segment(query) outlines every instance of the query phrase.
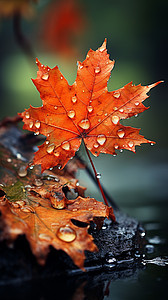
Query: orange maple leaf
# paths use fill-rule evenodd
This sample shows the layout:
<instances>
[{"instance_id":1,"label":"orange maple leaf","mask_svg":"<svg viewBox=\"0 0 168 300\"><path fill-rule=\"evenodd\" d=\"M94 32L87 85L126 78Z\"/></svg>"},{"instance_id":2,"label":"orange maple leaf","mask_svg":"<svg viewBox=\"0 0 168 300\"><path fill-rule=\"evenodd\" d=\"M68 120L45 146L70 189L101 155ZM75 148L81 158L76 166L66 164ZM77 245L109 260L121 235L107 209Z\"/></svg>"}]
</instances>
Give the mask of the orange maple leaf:
<instances>
[{"instance_id":1,"label":"orange maple leaf","mask_svg":"<svg viewBox=\"0 0 168 300\"><path fill-rule=\"evenodd\" d=\"M87 55L86 59L78 64L77 78L72 86L70 86L59 70L57 66L53 69L43 65L37 60L38 69L37 77L33 82L40 93L41 98L43 102L43 106L38 108L31 107L20 114L25 124L23 128L28 130L33 131L37 134L41 133L47 137L46 141L41 145L35 155L33 162L35 164L41 164L42 172L46 169L57 165L59 168L63 168L70 158L74 156L81 144L82 140L93 155L98 156L102 153L116 154L116 149L126 149L135 152L135 146L144 143L152 143L139 134L140 129L122 125L119 120L128 118L140 113L147 109L142 103L148 96L147 92L162 81L147 86L133 85L132 82L117 90L110 92L107 89L107 83L114 65L114 61L111 61L107 52L105 40L101 47L97 51L90 50Z\"/></svg>"}]
</instances>

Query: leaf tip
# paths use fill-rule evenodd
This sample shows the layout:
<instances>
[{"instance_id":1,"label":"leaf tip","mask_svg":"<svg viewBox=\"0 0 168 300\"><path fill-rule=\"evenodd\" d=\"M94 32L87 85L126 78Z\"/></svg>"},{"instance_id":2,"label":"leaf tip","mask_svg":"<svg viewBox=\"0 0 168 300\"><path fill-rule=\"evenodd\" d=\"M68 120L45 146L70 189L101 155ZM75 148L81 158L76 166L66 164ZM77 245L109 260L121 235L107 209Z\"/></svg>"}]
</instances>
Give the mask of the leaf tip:
<instances>
[{"instance_id":1,"label":"leaf tip","mask_svg":"<svg viewBox=\"0 0 168 300\"><path fill-rule=\"evenodd\" d=\"M106 50L107 39L106 37L102 45L101 44L101 48L100 46L98 50L101 52L104 52L102 51Z\"/></svg>"}]
</instances>

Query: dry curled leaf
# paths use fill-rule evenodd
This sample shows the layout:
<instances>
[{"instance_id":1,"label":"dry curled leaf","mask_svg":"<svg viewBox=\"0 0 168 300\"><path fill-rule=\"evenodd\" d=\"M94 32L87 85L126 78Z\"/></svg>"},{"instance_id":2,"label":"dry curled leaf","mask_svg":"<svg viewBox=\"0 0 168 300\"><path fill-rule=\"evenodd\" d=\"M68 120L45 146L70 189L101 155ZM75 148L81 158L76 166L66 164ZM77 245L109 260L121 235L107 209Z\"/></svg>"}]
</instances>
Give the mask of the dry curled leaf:
<instances>
[{"instance_id":1,"label":"dry curled leaf","mask_svg":"<svg viewBox=\"0 0 168 300\"><path fill-rule=\"evenodd\" d=\"M122 125L120 120L129 118L138 114L147 109L142 102L148 97L147 93L160 82L155 83L148 86L133 85L132 82L117 90L110 92L107 89L107 83L114 65L114 61L111 61L107 52L105 40L101 47L96 51L90 50L84 62L78 62L78 68L76 80L72 86L70 86L59 70L57 66L53 69L43 65L37 59L37 65L39 69L37 76L33 81L40 94L44 106L37 108L31 107L20 114L25 124L23 128L28 130L33 131L37 134L41 133L48 139L41 145L35 155L33 164L41 164L42 171L56 165L62 169L79 148L83 139L87 148L91 151L93 155L97 156L101 153L107 153L116 155L116 150L125 149L135 152L135 146L145 143L152 143L139 134L140 129Z\"/></svg>"}]
</instances>

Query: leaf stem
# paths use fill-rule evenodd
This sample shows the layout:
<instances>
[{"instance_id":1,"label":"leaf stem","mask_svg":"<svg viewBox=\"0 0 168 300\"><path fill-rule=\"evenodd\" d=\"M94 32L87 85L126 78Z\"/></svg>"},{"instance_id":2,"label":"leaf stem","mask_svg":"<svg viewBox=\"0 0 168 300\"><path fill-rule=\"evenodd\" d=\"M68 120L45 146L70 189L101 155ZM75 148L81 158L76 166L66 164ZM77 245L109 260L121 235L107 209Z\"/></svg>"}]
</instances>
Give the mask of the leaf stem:
<instances>
[{"instance_id":1,"label":"leaf stem","mask_svg":"<svg viewBox=\"0 0 168 300\"><path fill-rule=\"evenodd\" d=\"M94 172L95 176L96 179L100 190L103 198L106 205L109 206L108 202L105 196L104 192L100 183L100 181L98 177L98 174L95 167L90 155L88 150L85 144L85 141L84 143L85 149L91 164Z\"/></svg>"}]
</instances>

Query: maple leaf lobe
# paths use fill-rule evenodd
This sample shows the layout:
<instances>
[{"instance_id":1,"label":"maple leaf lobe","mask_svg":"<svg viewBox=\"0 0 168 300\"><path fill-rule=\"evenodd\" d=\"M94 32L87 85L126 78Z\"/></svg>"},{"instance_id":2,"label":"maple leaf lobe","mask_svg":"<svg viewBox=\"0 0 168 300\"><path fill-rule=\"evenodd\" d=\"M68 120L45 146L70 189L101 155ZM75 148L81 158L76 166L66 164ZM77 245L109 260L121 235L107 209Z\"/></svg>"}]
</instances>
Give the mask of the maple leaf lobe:
<instances>
[{"instance_id":1,"label":"maple leaf lobe","mask_svg":"<svg viewBox=\"0 0 168 300\"><path fill-rule=\"evenodd\" d=\"M37 73L37 78L33 82L40 94L44 106L37 108L31 107L20 115L25 123L23 128L45 135L47 139L45 143L41 145L35 155L33 164L41 164L42 171L56 165L63 168L70 158L73 157L80 146L82 139L89 150L96 156L102 153L116 154L116 150L125 149L135 152L135 146L145 143L152 143L139 134L139 129L133 128L129 126L123 126L120 122L120 120L132 117L142 112L147 109L142 102L148 97L147 92L161 82L155 83L149 86L132 85L132 82L117 90L109 92L107 89L107 84L112 70L114 66L114 61L111 61L107 52L105 40L101 47L94 51L90 49L84 61L78 63L77 78L71 87L57 67L52 69L41 64L38 59L36 60L39 69Z\"/></svg>"}]
</instances>

